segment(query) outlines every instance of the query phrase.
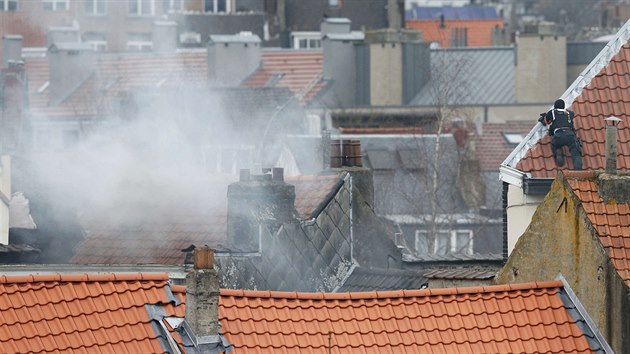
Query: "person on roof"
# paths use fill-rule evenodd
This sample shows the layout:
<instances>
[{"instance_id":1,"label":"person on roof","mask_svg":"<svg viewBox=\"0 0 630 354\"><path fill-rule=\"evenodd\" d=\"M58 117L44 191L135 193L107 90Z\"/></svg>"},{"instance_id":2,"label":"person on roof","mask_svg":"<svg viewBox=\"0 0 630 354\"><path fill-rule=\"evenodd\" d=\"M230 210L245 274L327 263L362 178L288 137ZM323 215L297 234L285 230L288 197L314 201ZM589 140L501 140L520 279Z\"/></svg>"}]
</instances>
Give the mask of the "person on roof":
<instances>
[{"instance_id":1,"label":"person on roof","mask_svg":"<svg viewBox=\"0 0 630 354\"><path fill-rule=\"evenodd\" d=\"M570 152L575 170L582 170L581 143L575 132L575 128L573 123L574 119L574 112L566 109L564 100L559 99L555 101L553 109L540 114L539 122L545 125L549 125L549 134L552 138L551 143L556 162L558 166L564 166L564 158L563 147L567 146Z\"/></svg>"}]
</instances>

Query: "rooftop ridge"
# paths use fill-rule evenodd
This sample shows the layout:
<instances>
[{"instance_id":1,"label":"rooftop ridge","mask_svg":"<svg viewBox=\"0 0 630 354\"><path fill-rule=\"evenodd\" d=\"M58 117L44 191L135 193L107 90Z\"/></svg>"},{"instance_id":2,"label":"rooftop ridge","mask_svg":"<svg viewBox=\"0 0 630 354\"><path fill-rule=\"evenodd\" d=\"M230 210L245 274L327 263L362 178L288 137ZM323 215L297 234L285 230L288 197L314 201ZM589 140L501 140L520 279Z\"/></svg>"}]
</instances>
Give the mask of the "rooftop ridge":
<instances>
[{"instance_id":1,"label":"rooftop ridge","mask_svg":"<svg viewBox=\"0 0 630 354\"><path fill-rule=\"evenodd\" d=\"M86 273L82 274L53 274L31 275L0 276L0 284L21 283L54 282L102 282L125 281L167 281L169 277L168 273L149 273L139 272L137 273L115 273L93 274Z\"/></svg>"},{"instance_id":2,"label":"rooftop ridge","mask_svg":"<svg viewBox=\"0 0 630 354\"><path fill-rule=\"evenodd\" d=\"M443 296L454 295L507 292L514 291L544 289L562 288L564 284L559 280L535 282L524 283L454 288L426 289L383 291L357 292L331 293L317 293L297 292L242 290L244 289L220 289L220 295L223 296L258 298L288 299L313 300L349 300L372 299L422 297Z\"/></svg>"},{"instance_id":3,"label":"rooftop ridge","mask_svg":"<svg viewBox=\"0 0 630 354\"><path fill-rule=\"evenodd\" d=\"M589 179L594 178L598 175L597 174L595 170L563 170L565 171L560 171L565 177L570 178L574 178Z\"/></svg>"}]
</instances>

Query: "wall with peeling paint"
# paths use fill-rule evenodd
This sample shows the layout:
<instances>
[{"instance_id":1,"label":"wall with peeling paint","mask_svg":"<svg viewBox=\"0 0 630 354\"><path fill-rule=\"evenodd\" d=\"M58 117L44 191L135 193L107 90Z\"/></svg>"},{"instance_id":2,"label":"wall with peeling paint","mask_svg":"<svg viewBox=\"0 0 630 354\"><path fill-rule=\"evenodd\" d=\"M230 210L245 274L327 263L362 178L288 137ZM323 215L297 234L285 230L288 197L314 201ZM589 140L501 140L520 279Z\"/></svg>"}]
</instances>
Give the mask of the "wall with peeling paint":
<instances>
[{"instance_id":1,"label":"wall with peeling paint","mask_svg":"<svg viewBox=\"0 0 630 354\"><path fill-rule=\"evenodd\" d=\"M612 264L580 204L564 180L556 179L547 195L534 214L531 223L518 241L506 264L498 274L496 280L498 284L553 280L560 273L564 276L571 287L610 345L619 353L630 352L630 347L627 342L630 338L629 326L624 318L630 308L630 300L627 287Z\"/></svg>"}]
</instances>

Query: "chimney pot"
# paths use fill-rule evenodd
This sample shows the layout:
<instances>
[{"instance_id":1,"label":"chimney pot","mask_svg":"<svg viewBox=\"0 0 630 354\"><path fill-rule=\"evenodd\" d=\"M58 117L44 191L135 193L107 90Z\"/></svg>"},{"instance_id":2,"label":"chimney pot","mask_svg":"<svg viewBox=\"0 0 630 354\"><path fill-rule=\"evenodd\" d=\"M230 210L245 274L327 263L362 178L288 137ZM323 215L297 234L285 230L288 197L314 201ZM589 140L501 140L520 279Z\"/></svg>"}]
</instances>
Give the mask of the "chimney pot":
<instances>
[{"instance_id":1,"label":"chimney pot","mask_svg":"<svg viewBox=\"0 0 630 354\"><path fill-rule=\"evenodd\" d=\"M284 172L283 168L279 167L274 167L272 171L272 178L274 181L283 182L284 180Z\"/></svg>"},{"instance_id":2,"label":"chimney pot","mask_svg":"<svg viewBox=\"0 0 630 354\"><path fill-rule=\"evenodd\" d=\"M214 250L207 246L199 248L194 249L194 269L214 269Z\"/></svg>"}]
</instances>

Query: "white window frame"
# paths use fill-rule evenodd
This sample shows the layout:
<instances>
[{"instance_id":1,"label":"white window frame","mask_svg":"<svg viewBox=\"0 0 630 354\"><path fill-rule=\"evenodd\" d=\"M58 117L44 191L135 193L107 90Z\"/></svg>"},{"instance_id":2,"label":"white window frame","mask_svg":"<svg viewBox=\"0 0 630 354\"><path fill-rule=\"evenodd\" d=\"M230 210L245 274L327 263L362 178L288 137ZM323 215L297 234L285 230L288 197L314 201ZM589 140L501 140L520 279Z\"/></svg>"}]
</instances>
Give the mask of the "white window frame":
<instances>
[{"instance_id":1,"label":"white window frame","mask_svg":"<svg viewBox=\"0 0 630 354\"><path fill-rule=\"evenodd\" d=\"M426 253L432 252L432 254L438 255L440 249L438 239L438 237L442 237L449 241L447 247L445 254L453 253L473 255L473 241L474 243L473 231L468 229L444 230L439 230L438 228L437 232L439 236L435 237L431 240L429 240L429 234L428 230L415 230L414 251L420 255L425 253L420 251L420 245L424 242L426 246ZM458 245L458 235L462 234L467 234L466 248L462 249L464 245ZM433 241L432 246L430 241Z\"/></svg>"},{"instance_id":2,"label":"white window frame","mask_svg":"<svg viewBox=\"0 0 630 354\"><path fill-rule=\"evenodd\" d=\"M292 43L292 48L297 49L304 49L321 48L322 43L321 42L321 32L313 31L296 31L291 33ZM301 40L305 40L307 44L306 47L301 47L300 44ZM318 46L314 46L311 41L317 41Z\"/></svg>"},{"instance_id":3,"label":"white window frame","mask_svg":"<svg viewBox=\"0 0 630 354\"><path fill-rule=\"evenodd\" d=\"M151 41L139 41L133 40L131 41L127 41L127 50L130 51L151 51L153 47L153 42Z\"/></svg>"},{"instance_id":4,"label":"white window frame","mask_svg":"<svg viewBox=\"0 0 630 354\"><path fill-rule=\"evenodd\" d=\"M0 0L0 11L4 12L11 11L15 11L19 9L19 1L17 0ZM11 3L13 3L15 4L15 8L11 10L9 8Z\"/></svg>"},{"instance_id":5,"label":"white window frame","mask_svg":"<svg viewBox=\"0 0 630 354\"><path fill-rule=\"evenodd\" d=\"M107 0L84 0L85 2L85 13L90 16L100 16L107 15L107 11L108 9L107 4ZM103 12L99 12L99 3L103 3ZM91 3L92 5L92 11L88 11L87 4L87 3Z\"/></svg>"},{"instance_id":6,"label":"white window frame","mask_svg":"<svg viewBox=\"0 0 630 354\"><path fill-rule=\"evenodd\" d=\"M218 13L218 9L219 1L223 1L221 0L204 0L204 12L214 13ZM224 0L226 3L226 8L225 13L231 13L232 11L232 1L230 0ZM206 11L207 5L207 4L211 4L212 11Z\"/></svg>"},{"instance_id":7,"label":"white window frame","mask_svg":"<svg viewBox=\"0 0 630 354\"><path fill-rule=\"evenodd\" d=\"M167 6L164 6L163 11L165 13L176 12L180 12L184 10L184 0L164 0L162 4L168 3Z\"/></svg>"},{"instance_id":8,"label":"white window frame","mask_svg":"<svg viewBox=\"0 0 630 354\"><path fill-rule=\"evenodd\" d=\"M472 230L464 229L457 230L451 230L451 252L461 254L473 254L473 243L474 239ZM466 242L466 247L464 251L462 247L464 245L459 245L457 236L462 233L468 234L468 238Z\"/></svg>"},{"instance_id":9,"label":"white window frame","mask_svg":"<svg viewBox=\"0 0 630 354\"><path fill-rule=\"evenodd\" d=\"M69 0L42 0L42 7L45 3L49 3L52 5L52 9L43 9L50 11L67 11L70 9L69 6ZM64 4L65 8L61 10L59 8L58 10L59 4Z\"/></svg>"},{"instance_id":10,"label":"white window frame","mask_svg":"<svg viewBox=\"0 0 630 354\"><path fill-rule=\"evenodd\" d=\"M139 16L137 17L146 16L154 16L155 14L155 0L147 0L150 2L149 7L150 5L150 9L149 13L145 13L144 11L143 4L145 0L128 0L127 7L128 5L128 15L131 16ZM129 7L130 2L135 2L137 7L137 11L135 13L131 13Z\"/></svg>"}]
</instances>

